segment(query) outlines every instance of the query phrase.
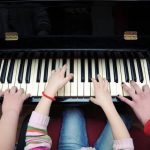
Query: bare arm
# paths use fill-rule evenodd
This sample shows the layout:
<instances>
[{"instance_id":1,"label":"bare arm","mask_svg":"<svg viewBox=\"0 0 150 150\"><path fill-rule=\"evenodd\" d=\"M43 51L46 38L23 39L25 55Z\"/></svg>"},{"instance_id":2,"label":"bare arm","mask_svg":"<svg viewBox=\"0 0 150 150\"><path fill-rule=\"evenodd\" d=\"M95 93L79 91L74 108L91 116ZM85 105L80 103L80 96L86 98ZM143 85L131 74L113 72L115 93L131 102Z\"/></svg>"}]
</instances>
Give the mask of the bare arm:
<instances>
[{"instance_id":1,"label":"bare arm","mask_svg":"<svg viewBox=\"0 0 150 150\"><path fill-rule=\"evenodd\" d=\"M46 94L52 97L54 97L59 89L61 89L67 82L73 78L73 74L70 74L66 77L64 77L67 67L65 64L63 67L58 69L55 71L53 69L51 77L50 76L45 90L45 92ZM50 108L52 103L53 102L45 97L42 97L40 102L38 104L36 108L35 107L35 111L47 116L49 115Z\"/></svg>"},{"instance_id":2,"label":"bare arm","mask_svg":"<svg viewBox=\"0 0 150 150\"><path fill-rule=\"evenodd\" d=\"M141 88L133 81L130 82L131 86L130 87L125 84L123 84L123 88L125 92L126 91L132 99L132 101L120 95L118 97L119 99L127 104L132 108L136 115L143 125L145 125L148 120L150 120L150 107L149 109L150 103L150 89L148 85L147 84L145 85Z\"/></svg>"},{"instance_id":3,"label":"bare arm","mask_svg":"<svg viewBox=\"0 0 150 150\"><path fill-rule=\"evenodd\" d=\"M0 149L9 150L13 150L15 145L16 137L17 128L18 124L19 117L22 107L24 100L28 98L29 97L29 93L28 95L25 94L23 89L17 90L17 88L16 87L12 87L11 90L6 90L4 93L4 98L2 106L2 115L0 121Z\"/></svg>"},{"instance_id":4,"label":"bare arm","mask_svg":"<svg viewBox=\"0 0 150 150\"><path fill-rule=\"evenodd\" d=\"M110 93L108 89L108 81L99 76L99 82L98 82L94 79L92 79L94 86L95 98L91 98L91 101L96 104L100 106L102 106L101 107L105 113L110 124L112 130L113 136L115 140L119 140L123 139L130 138L129 132L128 131L126 127L115 108L113 103L111 97Z\"/></svg>"}]
</instances>

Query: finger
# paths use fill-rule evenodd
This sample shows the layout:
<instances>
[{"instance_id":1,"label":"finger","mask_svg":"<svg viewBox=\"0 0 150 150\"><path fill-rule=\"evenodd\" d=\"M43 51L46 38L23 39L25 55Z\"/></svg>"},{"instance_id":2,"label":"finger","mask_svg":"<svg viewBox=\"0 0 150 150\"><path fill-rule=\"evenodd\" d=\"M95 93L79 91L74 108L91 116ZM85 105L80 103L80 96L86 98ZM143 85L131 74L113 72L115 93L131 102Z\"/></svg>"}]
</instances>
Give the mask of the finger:
<instances>
[{"instance_id":1,"label":"finger","mask_svg":"<svg viewBox=\"0 0 150 150\"><path fill-rule=\"evenodd\" d=\"M20 88L17 93L20 95L24 94L24 89L22 88Z\"/></svg>"},{"instance_id":2,"label":"finger","mask_svg":"<svg viewBox=\"0 0 150 150\"><path fill-rule=\"evenodd\" d=\"M27 94L24 93L22 96L23 98L23 100L27 100L31 95L29 93Z\"/></svg>"},{"instance_id":3,"label":"finger","mask_svg":"<svg viewBox=\"0 0 150 150\"><path fill-rule=\"evenodd\" d=\"M14 86L10 89L10 93L12 94L16 93L18 89L16 88L18 87Z\"/></svg>"},{"instance_id":4,"label":"finger","mask_svg":"<svg viewBox=\"0 0 150 150\"><path fill-rule=\"evenodd\" d=\"M133 107L134 102L120 95L116 96L122 101L127 104L131 107Z\"/></svg>"},{"instance_id":5,"label":"finger","mask_svg":"<svg viewBox=\"0 0 150 150\"><path fill-rule=\"evenodd\" d=\"M61 70L61 68L57 68L56 71L56 72L60 72Z\"/></svg>"},{"instance_id":6,"label":"finger","mask_svg":"<svg viewBox=\"0 0 150 150\"><path fill-rule=\"evenodd\" d=\"M91 77L91 82L92 80L93 84L96 84L97 83L96 79L92 78Z\"/></svg>"},{"instance_id":7,"label":"finger","mask_svg":"<svg viewBox=\"0 0 150 150\"><path fill-rule=\"evenodd\" d=\"M4 95L4 92L0 90L0 97Z\"/></svg>"},{"instance_id":8,"label":"finger","mask_svg":"<svg viewBox=\"0 0 150 150\"><path fill-rule=\"evenodd\" d=\"M134 99L136 98L135 89L132 88L128 86L124 83L123 83L122 87L123 85L123 90L129 94L129 96L133 97L131 98Z\"/></svg>"},{"instance_id":9,"label":"finger","mask_svg":"<svg viewBox=\"0 0 150 150\"><path fill-rule=\"evenodd\" d=\"M146 83L143 87L142 85L142 90L145 92L149 92L150 90L150 88Z\"/></svg>"},{"instance_id":10,"label":"finger","mask_svg":"<svg viewBox=\"0 0 150 150\"><path fill-rule=\"evenodd\" d=\"M52 76L55 72L55 70L52 70L51 74Z\"/></svg>"},{"instance_id":11,"label":"finger","mask_svg":"<svg viewBox=\"0 0 150 150\"><path fill-rule=\"evenodd\" d=\"M101 83L103 83L103 79L101 75L98 75L98 81Z\"/></svg>"},{"instance_id":12,"label":"finger","mask_svg":"<svg viewBox=\"0 0 150 150\"><path fill-rule=\"evenodd\" d=\"M136 82L132 81L130 81L131 86L135 89L136 93L138 94L142 92L142 89L138 86Z\"/></svg>"},{"instance_id":13,"label":"finger","mask_svg":"<svg viewBox=\"0 0 150 150\"><path fill-rule=\"evenodd\" d=\"M90 101L94 103L95 103L96 99L94 97L90 97Z\"/></svg>"},{"instance_id":14,"label":"finger","mask_svg":"<svg viewBox=\"0 0 150 150\"><path fill-rule=\"evenodd\" d=\"M10 92L9 88L8 90L7 88L4 92L4 96L5 94L9 94Z\"/></svg>"},{"instance_id":15,"label":"finger","mask_svg":"<svg viewBox=\"0 0 150 150\"><path fill-rule=\"evenodd\" d=\"M66 71L67 67L66 63L62 68L61 71L62 74L64 75Z\"/></svg>"},{"instance_id":16,"label":"finger","mask_svg":"<svg viewBox=\"0 0 150 150\"><path fill-rule=\"evenodd\" d=\"M92 78L91 78L94 88L95 89L98 85L98 83L96 79Z\"/></svg>"},{"instance_id":17,"label":"finger","mask_svg":"<svg viewBox=\"0 0 150 150\"><path fill-rule=\"evenodd\" d=\"M64 80L64 85L73 78L73 74L71 72L69 75L68 74Z\"/></svg>"},{"instance_id":18,"label":"finger","mask_svg":"<svg viewBox=\"0 0 150 150\"><path fill-rule=\"evenodd\" d=\"M109 86L108 82L106 78L103 79L104 84L104 88L107 89L108 89L108 84Z\"/></svg>"}]
</instances>

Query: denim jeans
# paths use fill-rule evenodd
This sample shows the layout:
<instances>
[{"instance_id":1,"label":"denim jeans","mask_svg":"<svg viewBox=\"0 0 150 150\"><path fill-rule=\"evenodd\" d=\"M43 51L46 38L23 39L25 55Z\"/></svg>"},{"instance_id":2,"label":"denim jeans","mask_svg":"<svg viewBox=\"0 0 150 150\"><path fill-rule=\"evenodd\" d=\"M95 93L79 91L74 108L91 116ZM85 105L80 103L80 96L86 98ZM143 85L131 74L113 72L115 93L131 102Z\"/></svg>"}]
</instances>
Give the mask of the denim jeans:
<instances>
[{"instance_id":1,"label":"denim jeans","mask_svg":"<svg viewBox=\"0 0 150 150\"><path fill-rule=\"evenodd\" d=\"M59 142L59 150L78 150L82 148L80 147L89 147L87 134L86 129L86 123L85 118L81 110L76 108L68 108L70 109L66 109L63 113L63 120L62 125ZM112 150L113 142L113 138L111 128L108 122L100 136L97 140L94 146L96 150ZM127 116L122 116L123 121L124 121L127 126L127 128L130 128L131 124L131 120L126 117Z\"/></svg>"}]
</instances>

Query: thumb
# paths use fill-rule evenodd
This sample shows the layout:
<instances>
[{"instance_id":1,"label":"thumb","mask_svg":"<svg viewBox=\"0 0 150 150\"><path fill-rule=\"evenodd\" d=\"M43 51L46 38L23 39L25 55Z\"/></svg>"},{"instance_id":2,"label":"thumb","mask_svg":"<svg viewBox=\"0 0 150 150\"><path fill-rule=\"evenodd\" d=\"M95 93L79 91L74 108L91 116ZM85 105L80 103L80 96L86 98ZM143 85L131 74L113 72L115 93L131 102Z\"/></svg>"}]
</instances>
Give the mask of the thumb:
<instances>
[{"instance_id":1,"label":"thumb","mask_svg":"<svg viewBox=\"0 0 150 150\"><path fill-rule=\"evenodd\" d=\"M95 103L96 99L94 97L90 97L90 101L94 103Z\"/></svg>"}]
</instances>

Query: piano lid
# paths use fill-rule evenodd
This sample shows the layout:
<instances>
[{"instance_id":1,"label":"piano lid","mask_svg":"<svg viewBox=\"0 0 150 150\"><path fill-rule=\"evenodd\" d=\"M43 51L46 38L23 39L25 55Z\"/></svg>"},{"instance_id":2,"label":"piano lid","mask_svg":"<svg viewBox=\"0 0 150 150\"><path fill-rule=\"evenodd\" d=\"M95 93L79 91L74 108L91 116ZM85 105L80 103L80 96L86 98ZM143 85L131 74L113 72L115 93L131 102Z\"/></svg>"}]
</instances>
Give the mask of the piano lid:
<instances>
[{"instance_id":1,"label":"piano lid","mask_svg":"<svg viewBox=\"0 0 150 150\"><path fill-rule=\"evenodd\" d=\"M140 1L122 1L115 1L111 2L103 1L87 1L89 2L81 1L24 1L2 1L0 4L0 43L2 47L41 47L56 47L60 48L65 47L96 48L103 47L132 47L148 47L150 39L150 21L149 17L150 11L150 2L148 1L144 2Z\"/></svg>"}]
</instances>

